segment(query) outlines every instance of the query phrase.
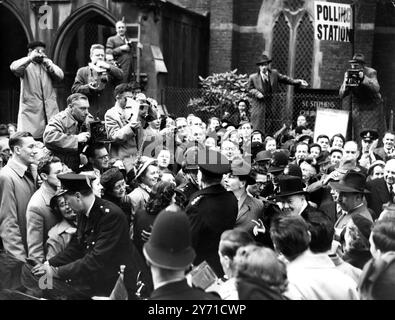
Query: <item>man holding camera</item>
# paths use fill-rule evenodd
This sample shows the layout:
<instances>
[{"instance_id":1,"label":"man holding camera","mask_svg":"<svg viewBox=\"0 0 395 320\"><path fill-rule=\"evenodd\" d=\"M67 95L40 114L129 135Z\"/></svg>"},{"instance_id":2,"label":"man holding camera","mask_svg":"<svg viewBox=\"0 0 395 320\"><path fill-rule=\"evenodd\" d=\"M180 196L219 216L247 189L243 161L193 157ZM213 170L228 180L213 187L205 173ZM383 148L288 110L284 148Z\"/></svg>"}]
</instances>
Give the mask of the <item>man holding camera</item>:
<instances>
[{"instance_id":1,"label":"man holding camera","mask_svg":"<svg viewBox=\"0 0 395 320\"><path fill-rule=\"evenodd\" d=\"M80 163L80 155L83 149L86 145L91 137L89 126L93 119L89 112L90 105L87 97L80 93L71 94L67 99L67 108L54 116L46 127L44 133L44 143L47 148L52 151L54 155L60 158L62 162L75 172L78 172Z\"/></svg>"},{"instance_id":2,"label":"man holding camera","mask_svg":"<svg viewBox=\"0 0 395 320\"><path fill-rule=\"evenodd\" d=\"M126 34L126 25L124 21L118 21L116 24L116 30L117 34L108 38L106 45L106 53L113 53L114 59L123 71L123 82L128 82L132 81L133 71L134 73L133 62L133 57L135 54L136 49L133 45L131 41Z\"/></svg>"},{"instance_id":3,"label":"man holding camera","mask_svg":"<svg viewBox=\"0 0 395 320\"><path fill-rule=\"evenodd\" d=\"M380 137L385 130L384 125L385 125L382 107L382 98L380 92L380 86L377 79L377 73L375 69L365 66L365 59L363 54L357 52L350 61L350 68L345 73L344 80L340 88L339 93L341 99L351 94L352 98L352 125L355 139L360 137L360 130L364 128L378 128Z\"/></svg>"},{"instance_id":4,"label":"man holding camera","mask_svg":"<svg viewBox=\"0 0 395 320\"><path fill-rule=\"evenodd\" d=\"M105 113L114 103L113 94L114 89L117 84L120 83L123 77L123 73L121 69L103 60L105 57L104 46L100 44L92 44L90 51L90 57L91 61L88 66L83 67L78 70L74 83L71 89L72 93L81 93L85 95L89 98L90 108L90 113L95 117L103 118Z\"/></svg>"},{"instance_id":5,"label":"man holding camera","mask_svg":"<svg viewBox=\"0 0 395 320\"><path fill-rule=\"evenodd\" d=\"M53 81L61 81L64 76L63 71L48 58L45 53L45 43L39 41L35 41L28 44L28 55L13 62L10 66L12 72L21 79L20 98L18 118L18 131L26 131L31 133L36 140L42 140L42 138L45 126L52 117L59 112L56 98L56 94L53 85Z\"/></svg>"}]
</instances>

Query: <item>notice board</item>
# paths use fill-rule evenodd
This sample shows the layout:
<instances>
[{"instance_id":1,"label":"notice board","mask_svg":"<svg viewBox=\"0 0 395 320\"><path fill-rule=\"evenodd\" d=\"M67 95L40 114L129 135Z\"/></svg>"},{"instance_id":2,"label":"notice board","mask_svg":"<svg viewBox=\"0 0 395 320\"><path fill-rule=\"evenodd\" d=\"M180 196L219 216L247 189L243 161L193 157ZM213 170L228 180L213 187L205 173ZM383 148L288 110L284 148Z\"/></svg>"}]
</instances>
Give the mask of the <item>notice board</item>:
<instances>
[{"instance_id":1,"label":"notice board","mask_svg":"<svg viewBox=\"0 0 395 320\"><path fill-rule=\"evenodd\" d=\"M314 134L314 140L315 142L318 135L322 134L326 134L330 139L334 135L340 133L345 137L347 133L347 129L349 118L349 111L332 109L326 108L319 108L318 106L317 110L315 123Z\"/></svg>"}]
</instances>

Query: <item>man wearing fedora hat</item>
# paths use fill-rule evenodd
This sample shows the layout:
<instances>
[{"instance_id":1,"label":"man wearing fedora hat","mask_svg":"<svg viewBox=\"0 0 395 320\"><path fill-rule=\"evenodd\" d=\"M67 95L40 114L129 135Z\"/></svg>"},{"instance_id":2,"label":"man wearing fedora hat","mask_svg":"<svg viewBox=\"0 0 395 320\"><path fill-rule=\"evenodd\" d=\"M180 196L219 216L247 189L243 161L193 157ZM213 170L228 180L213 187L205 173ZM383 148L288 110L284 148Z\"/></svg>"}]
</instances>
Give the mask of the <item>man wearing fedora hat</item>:
<instances>
[{"instance_id":1,"label":"man wearing fedora hat","mask_svg":"<svg viewBox=\"0 0 395 320\"><path fill-rule=\"evenodd\" d=\"M382 100L380 92L380 86L377 79L377 74L376 70L365 65L365 56L361 53L356 53L353 57L353 59L348 61L352 67L345 72L344 79L339 91L340 98L342 99L351 94L352 98L352 125L355 138L359 138L360 128L379 128L379 134L382 134L385 125L384 118ZM357 82L351 83L350 82L351 75L358 76Z\"/></svg>"},{"instance_id":2,"label":"man wearing fedora hat","mask_svg":"<svg viewBox=\"0 0 395 320\"><path fill-rule=\"evenodd\" d=\"M259 66L259 72L249 75L248 88L252 101L251 118L254 129L258 129L264 132L271 131L266 126L265 122L266 118L266 108L268 116L271 116L272 112L272 95L278 91L279 83L282 83L292 85L307 86L308 84L305 80L299 79L293 79L280 73L275 69L270 68L271 59L266 54L262 54L261 59L255 64Z\"/></svg>"},{"instance_id":3,"label":"man wearing fedora hat","mask_svg":"<svg viewBox=\"0 0 395 320\"><path fill-rule=\"evenodd\" d=\"M361 173L350 169L342 178L339 182L329 182L330 187L338 192L338 196L336 201L342 209L342 213L335 223L335 236L340 240L345 231L345 228L347 224L351 219L353 215L359 214L373 222L371 213L364 202L364 195L370 193L366 188L366 177Z\"/></svg>"},{"instance_id":4,"label":"man wearing fedora hat","mask_svg":"<svg viewBox=\"0 0 395 320\"><path fill-rule=\"evenodd\" d=\"M199 151L195 160L199 168L197 176L200 190L193 194L186 209L192 228L192 244L196 252L195 266L205 260L219 276L223 276L223 272L218 255L218 248L221 235L223 231L233 228L235 224L238 213L238 203L236 198L232 192L226 190L221 184L224 175L232 170L229 162L226 157L217 151L211 150Z\"/></svg>"},{"instance_id":5,"label":"man wearing fedora hat","mask_svg":"<svg viewBox=\"0 0 395 320\"><path fill-rule=\"evenodd\" d=\"M242 229L248 232L252 235L254 225L252 219L257 221L263 217L263 202L247 194L246 190L248 185L255 184L255 180L251 175L251 167L247 162L240 158L232 160L231 167L231 173L226 174L224 181L224 186L227 191L232 191L238 201L238 214L234 228Z\"/></svg>"},{"instance_id":6,"label":"man wearing fedora hat","mask_svg":"<svg viewBox=\"0 0 395 320\"><path fill-rule=\"evenodd\" d=\"M19 78L21 82L19 111L18 114L18 131L27 131L31 133L35 139L42 139L45 126L51 118L59 112L57 101L56 93L53 85L55 81L59 81L63 80L64 75L63 71L46 56L45 51L46 45L41 41L34 41L29 43L27 47L28 51L28 55L13 62L10 66L11 71Z\"/></svg>"},{"instance_id":7,"label":"man wearing fedora hat","mask_svg":"<svg viewBox=\"0 0 395 320\"><path fill-rule=\"evenodd\" d=\"M195 258L196 254L191 242L191 228L186 214L182 210L170 211L166 210L160 212L153 225L152 232L150 237L143 247L143 252L152 274L154 289L150 297L151 300L216 300L219 298L198 288L191 288L188 284L185 275L185 271L189 269Z\"/></svg>"}]
</instances>

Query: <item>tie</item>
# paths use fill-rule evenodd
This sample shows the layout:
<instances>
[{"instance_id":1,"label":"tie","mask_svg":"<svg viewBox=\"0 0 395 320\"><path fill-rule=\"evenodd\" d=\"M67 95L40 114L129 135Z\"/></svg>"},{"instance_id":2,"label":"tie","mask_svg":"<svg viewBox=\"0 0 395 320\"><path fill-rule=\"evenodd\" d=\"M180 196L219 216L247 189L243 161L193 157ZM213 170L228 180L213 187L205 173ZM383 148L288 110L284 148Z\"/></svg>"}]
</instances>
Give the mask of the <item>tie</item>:
<instances>
[{"instance_id":1,"label":"tie","mask_svg":"<svg viewBox=\"0 0 395 320\"><path fill-rule=\"evenodd\" d=\"M33 175L30 167L29 166L25 173L25 176L34 183L34 177Z\"/></svg>"},{"instance_id":2,"label":"tie","mask_svg":"<svg viewBox=\"0 0 395 320\"><path fill-rule=\"evenodd\" d=\"M394 203L394 196L395 196L393 188L394 188L392 183L390 186L389 184L390 190L390 202L393 203Z\"/></svg>"}]
</instances>

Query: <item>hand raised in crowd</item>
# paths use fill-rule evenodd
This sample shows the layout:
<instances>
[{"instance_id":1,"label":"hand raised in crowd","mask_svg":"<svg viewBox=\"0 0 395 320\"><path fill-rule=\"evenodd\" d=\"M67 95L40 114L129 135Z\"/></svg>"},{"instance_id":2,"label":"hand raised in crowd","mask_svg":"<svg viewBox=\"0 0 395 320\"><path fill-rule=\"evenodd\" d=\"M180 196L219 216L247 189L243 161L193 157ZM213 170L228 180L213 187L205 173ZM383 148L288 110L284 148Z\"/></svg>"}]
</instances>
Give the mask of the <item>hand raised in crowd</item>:
<instances>
[{"instance_id":1,"label":"hand raised in crowd","mask_svg":"<svg viewBox=\"0 0 395 320\"><path fill-rule=\"evenodd\" d=\"M78 133L77 139L78 137L78 142L80 143L84 143L88 141L90 137L90 133L88 132L83 132L79 134Z\"/></svg>"},{"instance_id":2,"label":"hand raised in crowd","mask_svg":"<svg viewBox=\"0 0 395 320\"><path fill-rule=\"evenodd\" d=\"M264 97L264 96L261 92L257 92L256 97L259 99L263 99Z\"/></svg>"},{"instance_id":3,"label":"hand raised in crowd","mask_svg":"<svg viewBox=\"0 0 395 320\"><path fill-rule=\"evenodd\" d=\"M259 220L257 221L253 219L251 220L255 225L253 229L253 233L255 237L256 236L260 233L265 233L266 231L266 229L261 219L257 219Z\"/></svg>"},{"instance_id":4,"label":"hand raised in crowd","mask_svg":"<svg viewBox=\"0 0 395 320\"><path fill-rule=\"evenodd\" d=\"M129 124L132 129L136 129L140 127L141 125L140 121L134 122L130 121Z\"/></svg>"},{"instance_id":5,"label":"hand raised in crowd","mask_svg":"<svg viewBox=\"0 0 395 320\"><path fill-rule=\"evenodd\" d=\"M151 235L151 232L150 231L142 230L141 235L141 239L145 242L147 242L149 239ZM152 227L151 228L152 230Z\"/></svg>"},{"instance_id":6,"label":"hand raised in crowd","mask_svg":"<svg viewBox=\"0 0 395 320\"><path fill-rule=\"evenodd\" d=\"M308 82L302 79L298 79L300 85L304 87L307 87L309 85Z\"/></svg>"},{"instance_id":7,"label":"hand raised in crowd","mask_svg":"<svg viewBox=\"0 0 395 320\"><path fill-rule=\"evenodd\" d=\"M325 185L329 183L329 181L334 180L339 180L341 175L342 175L339 171L335 170L333 171L329 174L327 175L323 181L324 186Z\"/></svg>"},{"instance_id":8,"label":"hand raised in crowd","mask_svg":"<svg viewBox=\"0 0 395 320\"><path fill-rule=\"evenodd\" d=\"M110 64L107 63L107 62L100 60L96 62L96 66L100 68L102 68L108 70L110 68Z\"/></svg>"},{"instance_id":9,"label":"hand raised in crowd","mask_svg":"<svg viewBox=\"0 0 395 320\"><path fill-rule=\"evenodd\" d=\"M88 82L89 89L94 90L94 91L98 90L98 84L95 82L90 82L89 84Z\"/></svg>"}]
</instances>

